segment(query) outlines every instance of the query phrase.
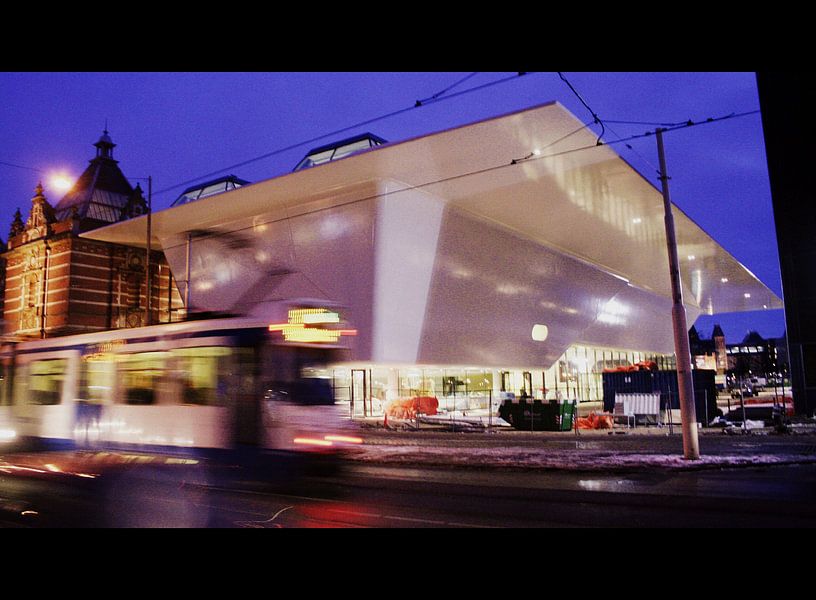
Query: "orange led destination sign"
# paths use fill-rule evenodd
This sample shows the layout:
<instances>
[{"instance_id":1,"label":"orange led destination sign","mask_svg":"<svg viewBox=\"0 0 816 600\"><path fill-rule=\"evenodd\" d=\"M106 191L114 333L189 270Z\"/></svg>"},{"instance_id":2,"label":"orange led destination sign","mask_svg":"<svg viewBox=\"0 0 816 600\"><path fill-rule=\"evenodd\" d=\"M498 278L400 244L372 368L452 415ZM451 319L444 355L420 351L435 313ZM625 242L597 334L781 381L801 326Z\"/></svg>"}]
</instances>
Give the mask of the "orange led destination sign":
<instances>
[{"instance_id":1,"label":"orange led destination sign","mask_svg":"<svg viewBox=\"0 0 816 600\"><path fill-rule=\"evenodd\" d=\"M341 323L339 313L322 308L300 308L288 310L288 322L279 324L269 324L269 331L273 332L278 331L282 332L285 341L305 343L336 343L342 335L351 336L356 335L357 331L353 329L329 329L321 326Z\"/></svg>"}]
</instances>

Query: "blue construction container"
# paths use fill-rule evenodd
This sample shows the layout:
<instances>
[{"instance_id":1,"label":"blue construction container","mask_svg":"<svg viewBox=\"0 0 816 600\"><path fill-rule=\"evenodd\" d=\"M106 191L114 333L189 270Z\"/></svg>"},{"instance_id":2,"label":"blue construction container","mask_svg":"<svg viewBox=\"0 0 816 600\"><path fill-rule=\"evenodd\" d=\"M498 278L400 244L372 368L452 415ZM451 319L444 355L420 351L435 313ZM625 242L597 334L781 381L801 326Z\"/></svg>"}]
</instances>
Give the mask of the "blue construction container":
<instances>
[{"instance_id":1,"label":"blue construction container","mask_svg":"<svg viewBox=\"0 0 816 600\"><path fill-rule=\"evenodd\" d=\"M676 371L642 370L623 372L603 372L603 397L604 411L613 412L616 393L661 393L661 410L665 410L669 406L673 409L680 409ZM707 424L721 413L717 407L717 391L714 370L696 369L692 371L697 422Z\"/></svg>"}]
</instances>

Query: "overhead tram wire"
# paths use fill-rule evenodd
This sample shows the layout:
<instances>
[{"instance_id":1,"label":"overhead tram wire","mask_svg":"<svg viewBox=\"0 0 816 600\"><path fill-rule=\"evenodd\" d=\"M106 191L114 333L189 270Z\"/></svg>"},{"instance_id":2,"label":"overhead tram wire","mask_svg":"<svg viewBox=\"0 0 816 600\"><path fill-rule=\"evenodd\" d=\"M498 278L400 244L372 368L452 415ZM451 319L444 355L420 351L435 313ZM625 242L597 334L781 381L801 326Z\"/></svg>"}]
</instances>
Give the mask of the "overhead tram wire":
<instances>
[{"instance_id":1,"label":"overhead tram wire","mask_svg":"<svg viewBox=\"0 0 816 600\"><path fill-rule=\"evenodd\" d=\"M562 72L557 72L561 80L565 82L570 89L579 100L592 115L595 123L601 125L601 131L596 142L596 145L601 145L601 140L605 132L605 127L603 122L597 114L588 104L569 81Z\"/></svg>"},{"instance_id":2,"label":"overhead tram wire","mask_svg":"<svg viewBox=\"0 0 816 600\"><path fill-rule=\"evenodd\" d=\"M473 72L451 85L430 97L429 100L433 100L443 95L452 89L463 83L478 74L478 72ZM426 101L418 100L416 104L417 106Z\"/></svg>"},{"instance_id":3,"label":"overhead tram wire","mask_svg":"<svg viewBox=\"0 0 816 600\"><path fill-rule=\"evenodd\" d=\"M612 124L633 125L639 125L657 127L676 127L687 123L690 121L666 122L654 122L640 121L618 120L607 120L604 121L608 125ZM660 174L659 168L646 158L629 143L625 143L625 146L636 155L654 171L655 173ZM608 128L619 138L623 137L610 127Z\"/></svg>"},{"instance_id":4,"label":"overhead tram wire","mask_svg":"<svg viewBox=\"0 0 816 600\"><path fill-rule=\"evenodd\" d=\"M510 164L516 164L529 159L540 154L540 151L551 147L588 128L593 122L585 124L569 133L532 152L526 156L520 159L513 159Z\"/></svg>"},{"instance_id":5,"label":"overhead tram wire","mask_svg":"<svg viewBox=\"0 0 816 600\"><path fill-rule=\"evenodd\" d=\"M21 169L28 170L41 173L45 173L42 169L24 166L11 163L3 161L0 161L0 165L2 165Z\"/></svg>"},{"instance_id":6,"label":"overhead tram wire","mask_svg":"<svg viewBox=\"0 0 816 600\"><path fill-rule=\"evenodd\" d=\"M615 121L605 120L602 121L595 111L589 105L562 72L558 72L559 77L567 84L570 89L592 115L596 124L600 125L602 130L595 144L600 145L605 142L601 141L606 130L607 124L631 124L673 127L681 123L654 123L631 121L613 120ZM657 173L659 173L659 169L643 156L631 145L627 143L626 147L652 168ZM615 130L609 127L609 130L620 139L621 137Z\"/></svg>"},{"instance_id":7,"label":"overhead tram wire","mask_svg":"<svg viewBox=\"0 0 816 600\"><path fill-rule=\"evenodd\" d=\"M511 76L476 86L451 94L445 95L449 90L459 85L477 73L472 73L434 95L423 100L417 100L413 105L396 110L319 136L284 147L245 161L240 162L154 192L154 195L162 194L240 167L322 140L328 137L333 136L405 113L435 103L451 99L487 88L505 83L533 73L529 72L518 72Z\"/></svg>"},{"instance_id":8,"label":"overhead tram wire","mask_svg":"<svg viewBox=\"0 0 816 600\"><path fill-rule=\"evenodd\" d=\"M650 122L638 121L616 120L606 120L605 122L608 124L618 124L637 125L641 125L657 127L672 127L681 125L687 123L687 121L682 121L669 123L663 122Z\"/></svg>"},{"instance_id":9,"label":"overhead tram wire","mask_svg":"<svg viewBox=\"0 0 816 600\"><path fill-rule=\"evenodd\" d=\"M650 167L655 173L660 174L660 170L650 161L646 158L639 152L629 143L625 143L626 148L633 152L633 153ZM619 140L622 138L612 127L609 127L610 131L617 136ZM611 122L607 121L607 125Z\"/></svg>"},{"instance_id":10,"label":"overhead tram wire","mask_svg":"<svg viewBox=\"0 0 816 600\"><path fill-rule=\"evenodd\" d=\"M496 171L524 163L547 159L612 145L655 135L652 130L647 132L603 143L580 147L538 156L532 154L520 159L514 159L509 162L414 185L410 185L403 188L378 193L355 199L333 206L334 208L386 197L396 194L425 188L466 178ZM723 117L709 118L703 121L695 122L690 120L678 125L663 129L663 133L670 132L697 126L758 114L759 110L740 113L732 113ZM197 240L216 238L223 235L229 235L253 229L261 225L267 225L291 218L287 216L279 219L273 219L228 231L215 231L197 236ZM551 146L587 127L585 125L548 145ZM186 242L165 247L165 251L176 248L183 247Z\"/></svg>"},{"instance_id":11,"label":"overhead tram wire","mask_svg":"<svg viewBox=\"0 0 816 600\"><path fill-rule=\"evenodd\" d=\"M466 81L479 74L479 72L473 72L437 93L424 100L417 100L415 106L391 113L375 119L380 120L428 103L436 100L452 89L460 85ZM280 150L273 152L276 153L283 152L324 138L374 121L372 120L348 127ZM213 173L177 185L171 188L167 188L156 193L162 193L199 180L248 163L249 162L262 159L272 155L268 154L239 165L235 165ZM4 161L0 161L0 165L43 173L46 172L42 169L15 164ZM519 73L520 76L527 73Z\"/></svg>"}]
</instances>

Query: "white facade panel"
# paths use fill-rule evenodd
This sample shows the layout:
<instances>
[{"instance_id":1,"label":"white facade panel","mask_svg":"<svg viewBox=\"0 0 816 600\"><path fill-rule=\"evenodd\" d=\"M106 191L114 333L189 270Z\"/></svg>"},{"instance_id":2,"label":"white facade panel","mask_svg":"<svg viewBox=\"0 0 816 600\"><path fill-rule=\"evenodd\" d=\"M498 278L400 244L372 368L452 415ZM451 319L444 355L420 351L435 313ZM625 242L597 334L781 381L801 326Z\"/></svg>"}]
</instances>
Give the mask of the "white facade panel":
<instances>
[{"instance_id":1,"label":"white facade panel","mask_svg":"<svg viewBox=\"0 0 816 600\"><path fill-rule=\"evenodd\" d=\"M383 183L381 197L378 202L376 226L372 361L388 363L415 363L420 353L421 336L437 251L437 245L445 202L416 190L391 194L395 190L404 189L405 184Z\"/></svg>"},{"instance_id":2,"label":"white facade panel","mask_svg":"<svg viewBox=\"0 0 816 600\"><path fill-rule=\"evenodd\" d=\"M595 321L601 307L627 285L623 280L583 262L531 241L493 223L479 219L460 210L449 207L446 212L439 241L433 281L423 331L422 344L418 362L426 364L549 366ZM547 335L544 341L532 339L535 325L546 325Z\"/></svg>"}]
</instances>

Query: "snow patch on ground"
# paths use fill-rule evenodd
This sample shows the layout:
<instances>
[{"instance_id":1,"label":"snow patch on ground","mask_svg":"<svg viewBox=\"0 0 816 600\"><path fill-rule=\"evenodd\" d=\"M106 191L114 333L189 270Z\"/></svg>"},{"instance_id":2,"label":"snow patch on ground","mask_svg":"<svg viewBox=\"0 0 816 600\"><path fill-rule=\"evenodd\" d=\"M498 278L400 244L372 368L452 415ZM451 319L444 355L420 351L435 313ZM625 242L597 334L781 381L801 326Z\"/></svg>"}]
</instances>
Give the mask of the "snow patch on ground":
<instances>
[{"instance_id":1,"label":"snow patch on ground","mask_svg":"<svg viewBox=\"0 0 816 600\"><path fill-rule=\"evenodd\" d=\"M641 468L688 469L738 467L806 463L816 463L816 456L788 455L726 455L702 456L697 460L686 460L682 455L647 453L606 453L595 450L591 452L555 450L537 451L526 448L477 449L470 448L465 452L458 452L452 448L419 447L414 445L373 445L358 447L349 458L362 462L384 464L419 464L429 466L457 466L477 468L582 470L588 471Z\"/></svg>"}]
</instances>

